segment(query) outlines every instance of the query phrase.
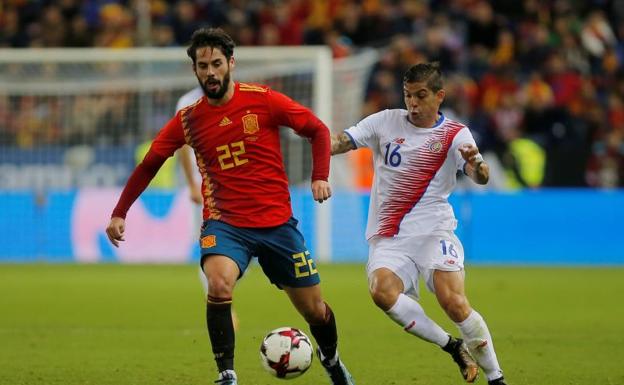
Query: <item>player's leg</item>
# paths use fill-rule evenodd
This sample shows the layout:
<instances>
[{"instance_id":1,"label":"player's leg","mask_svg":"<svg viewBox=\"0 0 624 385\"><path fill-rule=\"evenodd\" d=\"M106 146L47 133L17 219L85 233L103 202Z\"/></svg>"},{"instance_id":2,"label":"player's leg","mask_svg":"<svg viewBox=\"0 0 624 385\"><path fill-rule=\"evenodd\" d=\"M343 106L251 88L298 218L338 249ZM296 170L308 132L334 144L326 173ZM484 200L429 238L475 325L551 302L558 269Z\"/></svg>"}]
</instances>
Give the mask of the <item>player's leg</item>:
<instances>
[{"instance_id":1,"label":"player's leg","mask_svg":"<svg viewBox=\"0 0 624 385\"><path fill-rule=\"evenodd\" d=\"M259 231L262 245L257 251L258 260L264 272L271 281L286 292L294 306L310 326L310 331L318 346L317 352L322 363L334 385L350 385L354 384L351 376L339 358L337 350L338 337L335 316L330 306L323 300L319 284L320 280L316 265L305 245L303 237L297 229L297 219L291 218L286 224L266 231Z\"/></svg>"},{"instance_id":2,"label":"player's leg","mask_svg":"<svg viewBox=\"0 0 624 385\"><path fill-rule=\"evenodd\" d=\"M237 385L237 379L234 370L234 358L235 336L231 310L234 288L238 279L245 270L251 258L245 246L244 231L218 221L206 221L203 229L200 243L202 255L201 266L207 280L206 313L207 327L214 356L219 374L219 378L216 383L223 385Z\"/></svg>"},{"instance_id":3,"label":"player's leg","mask_svg":"<svg viewBox=\"0 0 624 385\"><path fill-rule=\"evenodd\" d=\"M205 300L207 298L208 292L208 281L201 265L198 268L198 275L203 291ZM232 316L232 321L235 332L239 330L238 329L240 322L236 312L233 307L231 310Z\"/></svg>"},{"instance_id":4,"label":"player's leg","mask_svg":"<svg viewBox=\"0 0 624 385\"><path fill-rule=\"evenodd\" d=\"M436 296L441 306L447 314L456 324L460 331L469 351L484 371L489 381L495 380L501 378L503 374L497 359L491 335L486 323L480 314L471 307L465 294L464 287L464 279L463 272L452 272L436 270L434 273L434 284Z\"/></svg>"},{"instance_id":5,"label":"player's leg","mask_svg":"<svg viewBox=\"0 0 624 385\"><path fill-rule=\"evenodd\" d=\"M281 286L287 294L291 302L309 325L310 330L316 341L324 356L333 358L336 354L337 348L337 331L334 313L328 304L325 303L321 296L320 286L317 284L309 287L293 287Z\"/></svg>"},{"instance_id":6,"label":"player's leg","mask_svg":"<svg viewBox=\"0 0 624 385\"><path fill-rule=\"evenodd\" d=\"M320 360L327 372L331 380L333 385L350 385L354 384L352 377L340 359L337 349L338 339L335 317L331 307L322 299L320 285L316 284L315 285L306 287L294 287L282 286L284 290L295 307L309 325L311 333L315 339L318 345L317 354Z\"/></svg>"},{"instance_id":7,"label":"player's leg","mask_svg":"<svg viewBox=\"0 0 624 385\"><path fill-rule=\"evenodd\" d=\"M378 268L369 275L369 288L370 294L375 304L382 310L395 322L407 332L416 336L426 341L436 344L441 347L445 346L449 340L449 335L438 325L428 317L419 303L405 294L403 282L396 273L388 268Z\"/></svg>"},{"instance_id":8,"label":"player's leg","mask_svg":"<svg viewBox=\"0 0 624 385\"><path fill-rule=\"evenodd\" d=\"M442 349L450 354L459 367L463 377L468 382L474 382L478 375L478 367L477 363L472 356L466 344L463 339L453 339ZM460 275L462 272L455 271L451 272L436 270L433 271L432 278L433 282L435 282L435 287L434 291L438 300L451 319L466 311L465 306L469 306L467 300L460 297L455 298L458 302L453 309L446 307L449 303L440 302L444 294L440 293L444 290L439 290L437 284L438 286L439 281L435 280L440 277L439 273ZM465 337L462 332L462 336Z\"/></svg>"},{"instance_id":9,"label":"player's leg","mask_svg":"<svg viewBox=\"0 0 624 385\"><path fill-rule=\"evenodd\" d=\"M491 335L485 322L479 313L472 309L465 294L463 263L463 248L460 242L452 233L448 236L438 241L442 248L442 258L434 263L432 279L428 282L433 285L433 290L440 305L452 321L454 321L459 329L469 352L483 370L490 381L502 378L502 372L495 353Z\"/></svg>"},{"instance_id":10,"label":"player's leg","mask_svg":"<svg viewBox=\"0 0 624 385\"><path fill-rule=\"evenodd\" d=\"M234 372L234 359L235 333L232 320L231 309L234 287L240 272L236 263L227 256L213 254L203 258L202 267L207 279L208 285L206 312L206 321L213 352L219 373L219 378L217 383L231 385L236 384L236 376Z\"/></svg>"},{"instance_id":11,"label":"player's leg","mask_svg":"<svg viewBox=\"0 0 624 385\"><path fill-rule=\"evenodd\" d=\"M443 329L427 316L421 306L413 297L418 297L418 279L419 273L416 265L403 250L408 249L413 245L406 244L407 240L398 238L375 238L370 243L370 252L367 268L370 295L375 304L408 333L412 334L426 341L434 343L442 347L449 341L449 335ZM412 297L405 294L409 293Z\"/></svg>"},{"instance_id":12,"label":"player's leg","mask_svg":"<svg viewBox=\"0 0 624 385\"><path fill-rule=\"evenodd\" d=\"M434 273L436 269L454 272L461 272L463 268L463 251L459 242L452 244L442 240L451 239L453 235L452 232L443 232L439 234L415 237L411 240L410 249L418 251L412 257L417 266L420 274L429 290L437 295L434 285ZM450 354L453 359L458 366L463 377L467 382L471 383L475 381L478 375L479 367L477 363L470 354L465 343L460 339L449 337L448 341L441 346L444 351Z\"/></svg>"}]
</instances>

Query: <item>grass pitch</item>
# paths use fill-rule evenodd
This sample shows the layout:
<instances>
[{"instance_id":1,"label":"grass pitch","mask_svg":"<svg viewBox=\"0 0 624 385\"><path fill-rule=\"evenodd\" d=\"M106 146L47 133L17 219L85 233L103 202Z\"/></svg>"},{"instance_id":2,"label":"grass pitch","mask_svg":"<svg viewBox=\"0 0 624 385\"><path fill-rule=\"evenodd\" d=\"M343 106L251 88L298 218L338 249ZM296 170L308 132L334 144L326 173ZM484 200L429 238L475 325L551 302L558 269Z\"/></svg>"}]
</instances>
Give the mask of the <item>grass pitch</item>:
<instances>
[{"instance_id":1,"label":"grass pitch","mask_svg":"<svg viewBox=\"0 0 624 385\"><path fill-rule=\"evenodd\" d=\"M47 384L70 385L188 385L213 384L216 373L205 326L203 297L196 266L60 265L0 265L0 385L32 385ZM624 292L624 268L501 268L469 267L467 273L467 291L472 304L488 322L499 358L510 385L571 385L624 384L624 339L622 335L624 308L621 297ZM363 265L322 265L319 269L322 275L324 295L336 313L340 336L339 349L358 385L454 385L464 383L451 359L439 349L405 333L374 306L368 296ZM322 385L328 382L318 362L302 377L287 381L271 378L260 366L258 350L262 338L267 331L280 326L307 327L279 290L271 286L257 266L240 283L235 294L235 308L240 319L236 351L236 367L241 385L268 385L288 383L295 385ZM444 316L431 294L421 289L422 303L430 316L455 335L458 331ZM476 384L487 384L483 375Z\"/></svg>"}]
</instances>

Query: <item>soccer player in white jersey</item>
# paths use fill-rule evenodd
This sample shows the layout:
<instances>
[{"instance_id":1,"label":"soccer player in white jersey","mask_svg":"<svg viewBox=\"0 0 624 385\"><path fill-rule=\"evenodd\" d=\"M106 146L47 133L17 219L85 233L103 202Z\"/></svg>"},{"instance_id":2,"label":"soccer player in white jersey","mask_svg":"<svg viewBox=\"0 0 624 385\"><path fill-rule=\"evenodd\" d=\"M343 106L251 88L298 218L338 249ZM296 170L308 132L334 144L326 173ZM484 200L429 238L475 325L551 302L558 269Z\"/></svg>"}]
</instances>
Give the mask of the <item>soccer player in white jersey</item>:
<instances>
[{"instance_id":1,"label":"soccer player in white jersey","mask_svg":"<svg viewBox=\"0 0 624 385\"><path fill-rule=\"evenodd\" d=\"M506 385L487 325L479 313L471 307L464 291L464 254L461 242L454 234L457 222L448 198L456 183L456 174L459 169L478 184L487 184L489 177L489 167L484 161L468 128L461 123L445 118L438 110L445 96L441 72L437 63L424 63L413 66L405 73L403 87L406 109L385 110L371 115L339 134L332 136L332 155L367 146L373 151L375 175L371 193L366 237L369 243L369 260L367 266L370 293L374 303L407 332L439 346L453 357L466 382L475 382L480 365L487 377L489 385ZM459 329L462 339L454 338L427 316L418 301L418 285L420 278L435 295L442 308Z\"/></svg>"}]
</instances>

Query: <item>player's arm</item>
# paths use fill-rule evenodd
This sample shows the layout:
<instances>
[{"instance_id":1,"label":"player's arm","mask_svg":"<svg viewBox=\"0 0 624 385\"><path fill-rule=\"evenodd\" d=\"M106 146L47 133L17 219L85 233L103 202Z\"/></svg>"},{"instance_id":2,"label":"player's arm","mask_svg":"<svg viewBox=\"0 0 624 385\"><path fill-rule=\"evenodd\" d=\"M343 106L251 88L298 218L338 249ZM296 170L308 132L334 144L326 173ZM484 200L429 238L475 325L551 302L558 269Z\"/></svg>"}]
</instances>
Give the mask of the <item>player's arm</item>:
<instances>
[{"instance_id":1,"label":"player's arm","mask_svg":"<svg viewBox=\"0 0 624 385\"><path fill-rule=\"evenodd\" d=\"M459 150L466 163L464 165L464 173L472 179L475 183L485 185L489 179L489 167L484 160L477 147L470 143L460 145Z\"/></svg>"},{"instance_id":2,"label":"player's arm","mask_svg":"<svg viewBox=\"0 0 624 385\"><path fill-rule=\"evenodd\" d=\"M312 181L311 186L313 198L320 203L331 197L331 188L328 182L329 173L331 140L329 130L327 126L307 108L294 101L285 95L275 91L270 92L270 99L269 104L273 118L277 124L287 126L292 128L300 135L309 139L312 147L312 159L313 163L312 172Z\"/></svg>"},{"instance_id":3,"label":"player's arm","mask_svg":"<svg viewBox=\"0 0 624 385\"><path fill-rule=\"evenodd\" d=\"M117 204L112 213L110 222L106 230L107 235L110 241L115 247L119 247L119 242L124 240L123 236L125 229L125 217L130 207L147 187L167 158L173 154L184 142L183 132L176 115L160 132L140 164L135 169L129 178L122 192Z\"/></svg>"},{"instance_id":4,"label":"player's arm","mask_svg":"<svg viewBox=\"0 0 624 385\"><path fill-rule=\"evenodd\" d=\"M338 134L331 134L331 155L341 154L347 152L351 150L356 149L356 147L351 137L343 131Z\"/></svg>"},{"instance_id":5,"label":"player's arm","mask_svg":"<svg viewBox=\"0 0 624 385\"><path fill-rule=\"evenodd\" d=\"M194 174L194 168L192 158L192 150L189 145L185 145L179 150L178 154L179 158L185 178L188 187L190 192L190 200L197 204L201 204L203 200L201 189L201 184L195 181Z\"/></svg>"},{"instance_id":6,"label":"player's arm","mask_svg":"<svg viewBox=\"0 0 624 385\"><path fill-rule=\"evenodd\" d=\"M330 185L328 181L329 173L330 148L331 142L329 130L323 123L310 112L310 118L307 124L298 132L309 138L311 143L313 163L311 188L314 200L320 203L330 198L332 193Z\"/></svg>"},{"instance_id":7,"label":"player's arm","mask_svg":"<svg viewBox=\"0 0 624 385\"><path fill-rule=\"evenodd\" d=\"M119 247L119 242L124 240L123 236L125 229L125 218L128 210L134 202L147 187L167 158L159 155L155 153L150 149L141 163L135 169L128 180L116 205L111 216L111 220L106 230L107 235L110 241L115 247Z\"/></svg>"}]
</instances>

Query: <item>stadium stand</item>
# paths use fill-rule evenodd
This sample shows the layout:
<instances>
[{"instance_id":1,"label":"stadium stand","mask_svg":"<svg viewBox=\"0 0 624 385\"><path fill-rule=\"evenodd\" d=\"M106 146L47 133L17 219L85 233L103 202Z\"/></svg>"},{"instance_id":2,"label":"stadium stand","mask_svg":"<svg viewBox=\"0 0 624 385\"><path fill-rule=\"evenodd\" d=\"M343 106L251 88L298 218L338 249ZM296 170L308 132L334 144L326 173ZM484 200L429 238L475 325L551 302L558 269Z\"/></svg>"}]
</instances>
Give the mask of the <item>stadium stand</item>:
<instances>
[{"instance_id":1,"label":"stadium stand","mask_svg":"<svg viewBox=\"0 0 624 385\"><path fill-rule=\"evenodd\" d=\"M385 108L396 108L403 104L397 91L405 67L417 61L439 61L444 71L452 73L448 78L449 97L445 103L446 113L469 123L482 150L497 155L505 172L508 187L570 186L617 187L624 184L624 3L612 0L504 1L460 0L272 1L250 0L193 2L189 0L137 2L107 0L25 1L9 0L0 4L0 47L92 47L177 46L185 44L193 30L200 26L220 26L233 36L239 45L330 45L335 57L349 56L363 47L376 47L383 53L369 78L363 115ZM39 124L31 120L41 116L41 109L28 96L10 97L0 94L0 145L27 148L58 142L72 143L72 132L62 132L46 118ZM90 124L95 141L123 142L129 138L139 140L138 134L124 128L133 126L131 114L122 113L133 101L117 99L100 105L103 110L97 113L115 129L102 134L98 124ZM149 18L140 17L146 10L133 8L136 4L149 4ZM60 106L47 106L50 115L59 110Z\"/></svg>"}]
</instances>

